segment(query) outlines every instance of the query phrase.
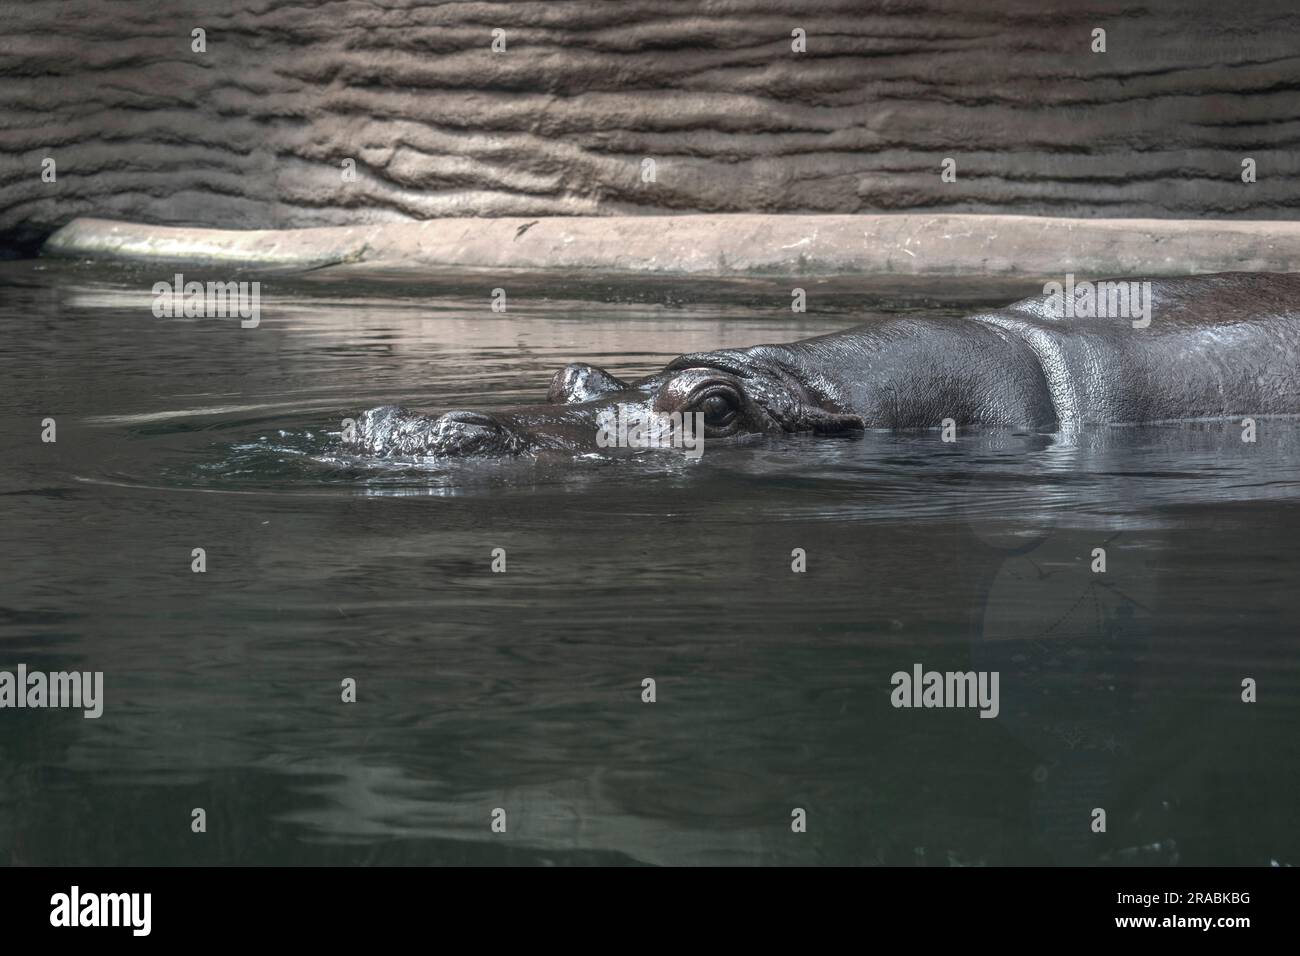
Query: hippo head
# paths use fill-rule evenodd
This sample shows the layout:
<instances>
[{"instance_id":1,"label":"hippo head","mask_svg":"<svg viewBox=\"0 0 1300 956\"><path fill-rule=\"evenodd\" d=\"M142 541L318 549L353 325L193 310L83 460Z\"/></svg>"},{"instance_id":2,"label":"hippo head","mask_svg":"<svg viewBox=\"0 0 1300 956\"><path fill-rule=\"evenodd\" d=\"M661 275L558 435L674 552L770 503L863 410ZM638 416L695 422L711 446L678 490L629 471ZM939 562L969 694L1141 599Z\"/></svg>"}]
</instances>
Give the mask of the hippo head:
<instances>
[{"instance_id":1,"label":"hippo head","mask_svg":"<svg viewBox=\"0 0 1300 956\"><path fill-rule=\"evenodd\" d=\"M546 404L493 412L449 411L436 416L414 413L394 405L367 410L344 436L344 445L351 451L382 458L408 458L429 456L474 457L528 454L551 450L577 454L609 451L619 448L674 448L691 452L702 448L701 440L718 441L765 433L817 432L827 434L862 429L861 418L843 412L825 388L817 388L776 346L685 355L670 363L659 373L628 383L603 370L583 363L569 364L553 375Z\"/></svg>"}]
</instances>

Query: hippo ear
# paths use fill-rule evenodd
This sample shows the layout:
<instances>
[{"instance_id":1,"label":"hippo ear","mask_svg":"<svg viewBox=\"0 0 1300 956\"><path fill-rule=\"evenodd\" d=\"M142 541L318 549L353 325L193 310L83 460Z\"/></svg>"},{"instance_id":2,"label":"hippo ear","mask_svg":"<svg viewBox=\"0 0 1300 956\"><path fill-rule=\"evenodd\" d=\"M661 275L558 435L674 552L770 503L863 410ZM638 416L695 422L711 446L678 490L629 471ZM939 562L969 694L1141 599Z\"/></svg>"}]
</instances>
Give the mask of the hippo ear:
<instances>
[{"instance_id":1,"label":"hippo ear","mask_svg":"<svg viewBox=\"0 0 1300 956\"><path fill-rule=\"evenodd\" d=\"M616 377L602 369L582 363L571 363L558 371L553 378L548 393L548 401L552 404L573 404L590 401L608 393L625 390L629 387Z\"/></svg>"}]
</instances>

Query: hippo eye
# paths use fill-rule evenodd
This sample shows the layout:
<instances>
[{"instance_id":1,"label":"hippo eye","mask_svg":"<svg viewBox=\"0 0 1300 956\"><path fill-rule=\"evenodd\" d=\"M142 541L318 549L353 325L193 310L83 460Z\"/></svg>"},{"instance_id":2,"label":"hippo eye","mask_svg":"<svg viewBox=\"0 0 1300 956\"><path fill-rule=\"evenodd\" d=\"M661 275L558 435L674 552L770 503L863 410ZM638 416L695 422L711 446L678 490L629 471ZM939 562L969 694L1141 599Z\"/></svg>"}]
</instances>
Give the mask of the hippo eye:
<instances>
[{"instance_id":1,"label":"hippo eye","mask_svg":"<svg viewBox=\"0 0 1300 956\"><path fill-rule=\"evenodd\" d=\"M709 395L700 402L697 410L704 415L704 424L710 427L719 428L727 426L735 417L738 410L736 403L726 394L716 392Z\"/></svg>"}]
</instances>

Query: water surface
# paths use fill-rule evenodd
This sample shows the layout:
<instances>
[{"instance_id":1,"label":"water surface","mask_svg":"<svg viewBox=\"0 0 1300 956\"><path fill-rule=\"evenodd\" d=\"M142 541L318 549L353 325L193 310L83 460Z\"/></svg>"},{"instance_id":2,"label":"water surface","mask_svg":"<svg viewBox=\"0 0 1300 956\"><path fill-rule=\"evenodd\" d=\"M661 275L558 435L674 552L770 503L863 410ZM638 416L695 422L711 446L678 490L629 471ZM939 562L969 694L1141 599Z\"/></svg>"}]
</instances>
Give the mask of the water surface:
<instances>
[{"instance_id":1,"label":"water surface","mask_svg":"<svg viewBox=\"0 0 1300 956\"><path fill-rule=\"evenodd\" d=\"M913 308L949 314L1030 294L1030 288L898 290L808 281L810 313L791 314L789 284L434 276L420 283L320 276L263 276L262 321L154 318L148 289L174 271L47 262L0 263L0 669L103 670L106 712L0 710L0 859L15 864L447 863L804 864L1271 864L1300 860L1300 672L1295 651L1300 550L1299 424L1264 420L1252 445L1233 423L1116 428L1066 435L981 431L945 446L936 432L709 445L699 462L666 452L617 461L524 460L490 466L386 467L340 456L333 437L343 419L375 404L483 408L538 402L555 368L577 358L635 377L682 352L794 339L850 326L860 314ZM890 676L912 668L999 671L1002 712L893 709ZM509 312L490 311L489 290L506 282ZM1090 832L1092 808L1107 809L1107 832ZM1242 679L1258 682L1258 703L1241 703ZM190 832L193 808L207 810L207 833ZM793 809L807 811L807 833L790 832ZM44 418L57 420L57 443L40 441ZM357 703L340 701L343 679L357 681ZM191 572L192 549L205 548L207 572ZM506 810L507 833L491 832L493 809ZM495 548L506 550L506 573L490 571ZM793 549L805 550L807 572L791 572ZM1106 573L1090 570L1096 547L1106 549ZM642 702L643 679L656 681L657 702Z\"/></svg>"}]
</instances>

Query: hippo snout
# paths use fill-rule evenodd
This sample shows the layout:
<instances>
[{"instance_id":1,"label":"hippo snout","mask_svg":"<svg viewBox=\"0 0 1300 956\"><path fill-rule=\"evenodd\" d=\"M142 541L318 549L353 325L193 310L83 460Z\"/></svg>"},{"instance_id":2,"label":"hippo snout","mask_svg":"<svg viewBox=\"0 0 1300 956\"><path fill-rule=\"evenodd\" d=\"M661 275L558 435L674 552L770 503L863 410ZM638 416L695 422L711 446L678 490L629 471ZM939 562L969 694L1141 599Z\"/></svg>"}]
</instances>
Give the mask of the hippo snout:
<instances>
[{"instance_id":1,"label":"hippo snout","mask_svg":"<svg viewBox=\"0 0 1300 956\"><path fill-rule=\"evenodd\" d=\"M455 410L444 413L435 420L440 427L450 428L456 426L466 426L472 428L496 428L500 425L490 416L480 412L464 410Z\"/></svg>"},{"instance_id":2,"label":"hippo snout","mask_svg":"<svg viewBox=\"0 0 1300 956\"><path fill-rule=\"evenodd\" d=\"M343 444L360 453L379 457L471 456L516 452L522 442L508 427L490 415L475 411L455 410L434 416L415 414L399 406L383 406L365 411L355 422L351 435L345 432Z\"/></svg>"},{"instance_id":3,"label":"hippo snout","mask_svg":"<svg viewBox=\"0 0 1300 956\"><path fill-rule=\"evenodd\" d=\"M505 428L491 416L479 412L455 410L444 413L433 420L429 441L425 442L425 447L432 450L425 453L452 455L475 455L501 452L509 445L509 435Z\"/></svg>"}]
</instances>

